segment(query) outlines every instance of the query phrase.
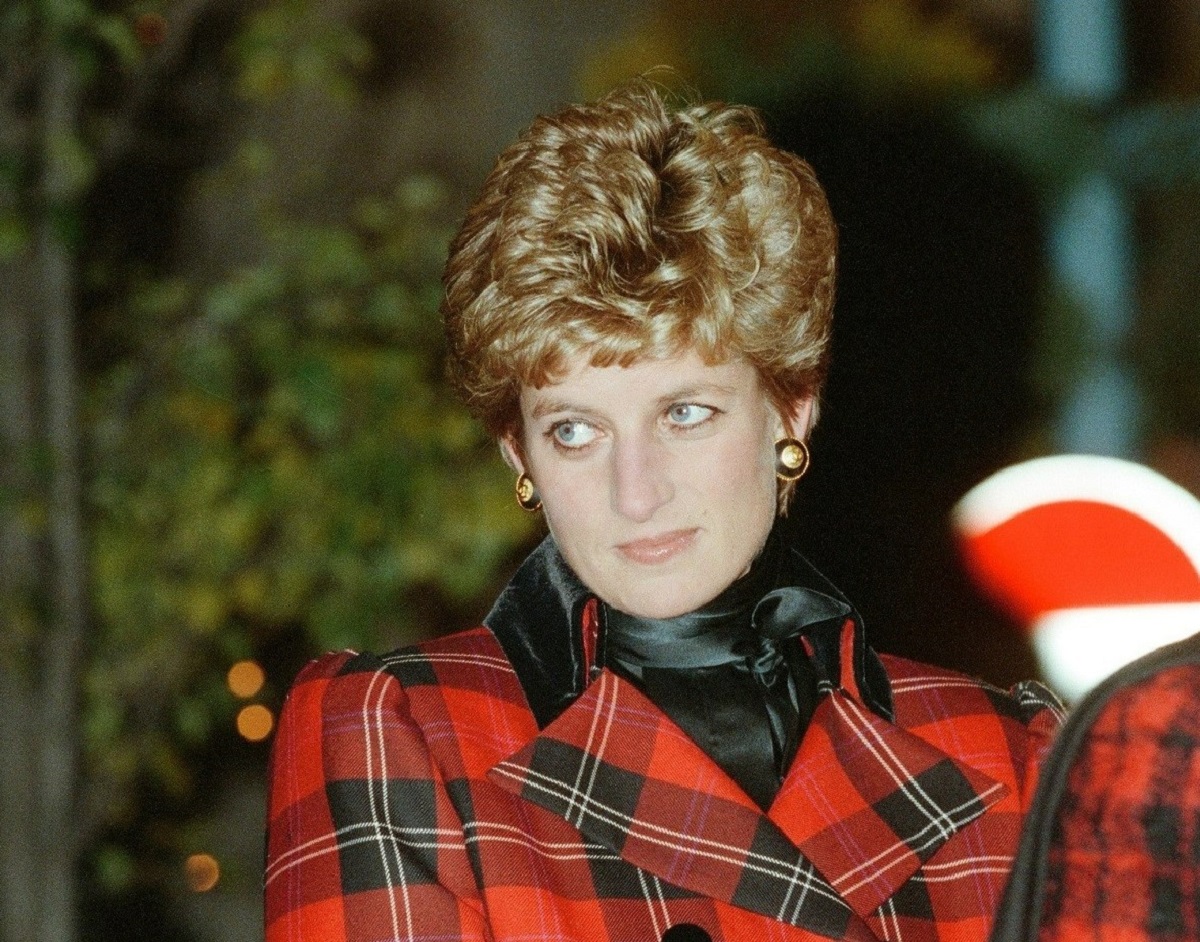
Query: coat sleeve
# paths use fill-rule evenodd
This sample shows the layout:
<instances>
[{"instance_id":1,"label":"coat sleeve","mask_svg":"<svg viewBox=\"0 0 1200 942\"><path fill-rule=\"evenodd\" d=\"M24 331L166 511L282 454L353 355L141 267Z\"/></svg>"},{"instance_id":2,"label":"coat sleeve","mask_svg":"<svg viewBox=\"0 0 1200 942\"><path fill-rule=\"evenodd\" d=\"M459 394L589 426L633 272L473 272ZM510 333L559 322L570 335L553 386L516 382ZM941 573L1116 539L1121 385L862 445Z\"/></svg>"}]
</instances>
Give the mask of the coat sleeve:
<instances>
[{"instance_id":1,"label":"coat sleeve","mask_svg":"<svg viewBox=\"0 0 1200 942\"><path fill-rule=\"evenodd\" d=\"M1027 815L1036 792L1040 769L1049 752L1050 747L1065 719L1065 710L1059 698L1047 687L1036 681L1025 681L1014 686L1010 693L1017 703L1025 723L1028 737L1025 760L1024 779L1021 791L1022 813Z\"/></svg>"},{"instance_id":2,"label":"coat sleeve","mask_svg":"<svg viewBox=\"0 0 1200 942\"><path fill-rule=\"evenodd\" d=\"M309 665L296 680L283 709L272 752L268 800L265 884L266 942L359 942L363 940L490 940L462 826L420 730L411 717L404 689L375 656L344 653L325 656Z\"/></svg>"}]
</instances>

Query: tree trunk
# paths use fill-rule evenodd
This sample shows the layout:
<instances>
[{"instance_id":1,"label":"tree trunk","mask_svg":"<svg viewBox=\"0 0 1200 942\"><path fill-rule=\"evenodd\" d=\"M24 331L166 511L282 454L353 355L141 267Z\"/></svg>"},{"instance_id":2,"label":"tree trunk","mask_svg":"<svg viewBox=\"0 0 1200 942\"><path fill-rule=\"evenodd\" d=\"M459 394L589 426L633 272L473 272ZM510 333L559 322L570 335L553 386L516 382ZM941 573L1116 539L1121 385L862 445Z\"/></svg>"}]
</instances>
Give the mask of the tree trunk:
<instances>
[{"instance_id":1,"label":"tree trunk","mask_svg":"<svg viewBox=\"0 0 1200 942\"><path fill-rule=\"evenodd\" d=\"M0 519L0 933L0 942L71 942L76 936L76 884L82 824L77 815L79 696L82 651L87 621L86 570L83 542L76 379L70 333L73 311L73 266L69 255L53 235L42 233L28 253L0 264L5 291L0 307L0 486L6 495ZM50 472L40 481L33 471L39 452L50 456Z\"/></svg>"},{"instance_id":2,"label":"tree trunk","mask_svg":"<svg viewBox=\"0 0 1200 942\"><path fill-rule=\"evenodd\" d=\"M80 679L88 613L78 386L73 340L77 300L75 255L65 240L61 223L77 210L81 173L72 141L77 133L80 94L76 64L58 36L46 35L40 53L32 148L38 183L29 243L21 253L0 261L0 416L0 619L0 868L0 939L4 942L72 942L77 936L77 879L82 823L78 819Z\"/></svg>"},{"instance_id":3,"label":"tree trunk","mask_svg":"<svg viewBox=\"0 0 1200 942\"><path fill-rule=\"evenodd\" d=\"M38 939L42 942L68 942L76 937L79 824L76 813L79 760L79 697L88 612L87 565L84 540L78 382L74 344L77 302L75 259L55 219L77 210L76 169L69 165L62 143L78 134L79 88L76 62L61 43L54 44L43 77L41 110L44 201L37 228L36 247L39 257L47 444L51 462L47 509L49 529L49 623L43 648L40 755L43 900Z\"/></svg>"},{"instance_id":4,"label":"tree trunk","mask_svg":"<svg viewBox=\"0 0 1200 942\"><path fill-rule=\"evenodd\" d=\"M0 941L21 942L36 938L41 883L37 821L40 772L35 751L40 726L36 713L40 680L33 654L40 629L37 594L43 567L33 509L38 499L31 463L36 449L37 372L33 257L33 252L0 263L0 387L0 491L4 495L0 510L0 868Z\"/></svg>"}]
</instances>

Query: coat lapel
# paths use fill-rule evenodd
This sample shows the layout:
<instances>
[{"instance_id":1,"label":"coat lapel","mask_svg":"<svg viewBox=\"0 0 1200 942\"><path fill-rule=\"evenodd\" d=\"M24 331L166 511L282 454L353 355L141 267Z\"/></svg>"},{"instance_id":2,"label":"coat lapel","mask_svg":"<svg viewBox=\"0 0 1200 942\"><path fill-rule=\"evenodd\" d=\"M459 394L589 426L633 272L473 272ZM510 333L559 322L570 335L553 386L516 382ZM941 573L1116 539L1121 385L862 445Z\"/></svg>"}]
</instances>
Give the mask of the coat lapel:
<instances>
[{"instance_id":1,"label":"coat lapel","mask_svg":"<svg viewBox=\"0 0 1200 942\"><path fill-rule=\"evenodd\" d=\"M812 863L718 766L631 684L605 669L591 686L522 750L492 768L488 776L495 784L564 818L586 836L617 853L628 862L682 888L738 906L833 939L872 941L875 937Z\"/></svg>"},{"instance_id":2,"label":"coat lapel","mask_svg":"<svg viewBox=\"0 0 1200 942\"><path fill-rule=\"evenodd\" d=\"M791 768L770 811L770 817L859 915L866 917L891 897L947 840L1007 794L1007 787L866 709L844 690L833 690L821 700Z\"/></svg>"},{"instance_id":3,"label":"coat lapel","mask_svg":"<svg viewBox=\"0 0 1200 942\"><path fill-rule=\"evenodd\" d=\"M864 920L899 889L947 840L1007 794L1007 787L866 709L847 689L829 690L819 705L776 800L765 816L728 776L632 684L604 669L597 680L558 718L518 752L494 766L488 777L501 787L552 812L632 864L675 885L835 939L874 939Z\"/></svg>"}]
</instances>

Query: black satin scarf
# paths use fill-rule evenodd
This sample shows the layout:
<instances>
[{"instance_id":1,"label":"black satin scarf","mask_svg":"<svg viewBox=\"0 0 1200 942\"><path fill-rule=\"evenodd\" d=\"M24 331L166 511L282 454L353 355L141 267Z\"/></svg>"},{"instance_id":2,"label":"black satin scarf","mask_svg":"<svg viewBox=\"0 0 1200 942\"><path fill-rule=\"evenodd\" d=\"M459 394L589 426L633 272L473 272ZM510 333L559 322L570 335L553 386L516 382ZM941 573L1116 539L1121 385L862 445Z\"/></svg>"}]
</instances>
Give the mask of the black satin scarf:
<instances>
[{"instance_id":1,"label":"black satin scarf","mask_svg":"<svg viewBox=\"0 0 1200 942\"><path fill-rule=\"evenodd\" d=\"M843 600L803 586L781 584L783 551L778 533L774 531L748 573L699 610L671 619L638 618L605 606L604 663L634 683L765 810L776 795L817 703L820 676L798 639L804 632L837 631L853 609Z\"/></svg>"}]
</instances>

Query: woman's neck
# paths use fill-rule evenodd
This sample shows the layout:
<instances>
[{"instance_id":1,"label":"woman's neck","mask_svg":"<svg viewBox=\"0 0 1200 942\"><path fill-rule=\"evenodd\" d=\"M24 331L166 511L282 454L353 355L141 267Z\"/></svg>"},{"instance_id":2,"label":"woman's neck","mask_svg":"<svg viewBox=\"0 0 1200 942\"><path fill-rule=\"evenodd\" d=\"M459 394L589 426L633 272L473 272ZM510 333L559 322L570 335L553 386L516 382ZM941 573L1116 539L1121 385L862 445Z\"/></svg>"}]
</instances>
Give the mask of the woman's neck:
<instances>
[{"instance_id":1,"label":"woman's neck","mask_svg":"<svg viewBox=\"0 0 1200 942\"><path fill-rule=\"evenodd\" d=\"M618 663L637 676L642 667L692 668L723 664L746 657L757 645L752 620L753 609L762 596L773 588L777 573L778 541L773 532L747 572L698 610L670 618L658 619L632 615L605 605L605 661Z\"/></svg>"}]
</instances>

